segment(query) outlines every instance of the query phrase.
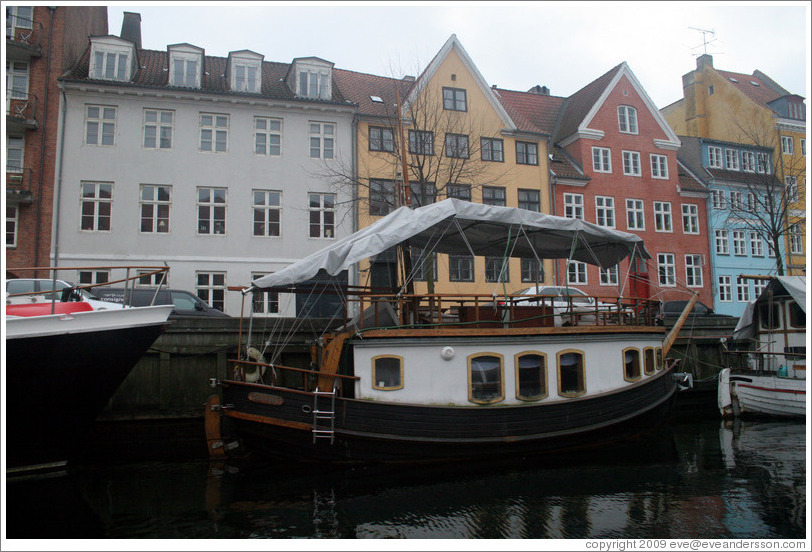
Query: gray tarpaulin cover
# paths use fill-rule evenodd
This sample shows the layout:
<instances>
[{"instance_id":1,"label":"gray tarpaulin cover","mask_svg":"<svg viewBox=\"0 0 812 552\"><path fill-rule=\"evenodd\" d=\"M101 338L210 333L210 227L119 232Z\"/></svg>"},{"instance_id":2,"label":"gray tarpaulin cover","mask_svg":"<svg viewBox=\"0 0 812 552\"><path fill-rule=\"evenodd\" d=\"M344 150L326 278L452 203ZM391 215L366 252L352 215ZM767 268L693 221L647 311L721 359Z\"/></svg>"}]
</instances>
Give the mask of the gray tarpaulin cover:
<instances>
[{"instance_id":1,"label":"gray tarpaulin cover","mask_svg":"<svg viewBox=\"0 0 812 552\"><path fill-rule=\"evenodd\" d=\"M559 217L516 208L492 206L453 199L448 199L415 209L401 207L370 225L280 270L252 282L253 288L268 288L286 286L311 279L322 270L331 275L335 275L364 259L374 256L406 240L410 246L446 254L488 256L506 256L526 258L567 258L609 268L633 253L645 259L651 258L639 236L603 227L577 219Z\"/></svg>"},{"instance_id":2,"label":"gray tarpaulin cover","mask_svg":"<svg viewBox=\"0 0 812 552\"><path fill-rule=\"evenodd\" d=\"M760 297L765 297L768 291L772 289L774 294L782 288L792 297L803 311L806 312L806 285L805 276L777 276L772 279L762 292ZM747 339L755 337L755 324L754 315L756 303L760 300L757 297L755 300L747 304L744 311L739 320L732 336L736 340Z\"/></svg>"}]
</instances>

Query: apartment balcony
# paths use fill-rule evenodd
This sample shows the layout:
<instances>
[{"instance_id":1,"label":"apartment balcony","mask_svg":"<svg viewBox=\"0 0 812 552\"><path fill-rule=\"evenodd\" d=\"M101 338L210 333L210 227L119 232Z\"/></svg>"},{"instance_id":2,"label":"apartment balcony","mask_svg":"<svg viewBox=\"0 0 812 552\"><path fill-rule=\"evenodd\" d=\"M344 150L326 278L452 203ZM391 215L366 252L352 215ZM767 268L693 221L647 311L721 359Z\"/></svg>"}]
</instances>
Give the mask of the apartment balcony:
<instances>
[{"instance_id":1,"label":"apartment balcony","mask_svg":"<svg viewBox=\"0 0 812 552\"><path fill-rule=\"evenodd\" d=\"M39 57L43 54L41 45L42 27L40 23L20 17L14 17L7 15L6 28L6 57L10 60L27 60L33 57Z\"/></svg>"},{"instance_id":2,"label":"apartment balcony","mask_svg":"<svg viewBox=\"0 0 812 552\"><path fill-rule=\"evenodd\" d=\"M6 117L7 121L7 133L12 132L21 132L38 128L38 124L36 116L37 103L38 99L36 95L24 93L13 89L7 89L7 113Z\"/></svg>"},{"instance_id":3,"label":"apartment balcony","mask_svg":"<svg viewBox=\"0 0 812 552\"><path fill-rule=\"evenodd\" d=\"M28 204L33 203L34 198L33 191L33 170L28 168L24 169L10 169L7 166L6 177L6 188L7 204L11 205L18 204Z\"/></svg>"}]
</instances>

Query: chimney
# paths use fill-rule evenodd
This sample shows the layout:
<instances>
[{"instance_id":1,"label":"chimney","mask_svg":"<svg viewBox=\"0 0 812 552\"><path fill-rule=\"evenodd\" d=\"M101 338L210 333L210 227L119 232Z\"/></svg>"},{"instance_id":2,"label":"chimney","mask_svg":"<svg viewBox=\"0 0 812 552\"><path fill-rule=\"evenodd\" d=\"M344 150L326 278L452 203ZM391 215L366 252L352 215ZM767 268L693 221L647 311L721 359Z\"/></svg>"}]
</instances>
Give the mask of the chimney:
<instances>
[{"instance_id":1,"label":"chimney","mask_svg":"<svg viewBox=\"0 0 812 552\"><path fill-rule=\"evenodd\" d=\"M706 66L713 68L713 59L711 55L707 54L703 54L697 58L697 69L701 69Z\"/></svg>"},{"instance_id":2,"label":"chimney","mask_svg":"<svg viewBox=\"0 0 812 552\"><path fill-rule=\"evenodd\" d=\"M527 92L538 94L538 95L549 96L550 92L549 88L545 86L537 85L533 87Z\"/></svg>"},{"instance_id":3,"label":"chimney","mask_svg":"<svg viewBox=\"0 0 812 552\"><path fill-rule=\"evenodd\" d=\"M139 13L128 12L124 12L120 36L123 39L134 43L137 49L141 49L141 17Z\"/></svg>"}]
</instances>

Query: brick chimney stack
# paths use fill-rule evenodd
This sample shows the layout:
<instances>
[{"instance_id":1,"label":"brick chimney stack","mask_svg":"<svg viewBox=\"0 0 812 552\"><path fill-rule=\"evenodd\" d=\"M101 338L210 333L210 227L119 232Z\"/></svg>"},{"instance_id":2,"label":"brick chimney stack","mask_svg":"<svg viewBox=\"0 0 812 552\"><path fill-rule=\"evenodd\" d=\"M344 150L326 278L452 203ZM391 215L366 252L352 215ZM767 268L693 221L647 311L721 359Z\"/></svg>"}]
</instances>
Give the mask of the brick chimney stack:
<instances>
[{"instance_id":1,"label":"brick chimney stack","mask_svg":"<svg viewBox=\"0 0 812 552\"><path fill-rule=\"evenodd\" d=\"M707 54L703 54L697 58L697 69L701 69L705 66L713 67L713 59L711 55Z\"/></svg>"},{"instance_id":2,"label":"brick chimney stack","mask_svg":"<svg viewBox=\"0 0 812 552\"><path fill-rule=\"evenodd\" d=\"M128 12L124 12L120 36L123 39L134 43L137 49L141 49L141 17L139 13Z\"/></svg>"}]
</instances>

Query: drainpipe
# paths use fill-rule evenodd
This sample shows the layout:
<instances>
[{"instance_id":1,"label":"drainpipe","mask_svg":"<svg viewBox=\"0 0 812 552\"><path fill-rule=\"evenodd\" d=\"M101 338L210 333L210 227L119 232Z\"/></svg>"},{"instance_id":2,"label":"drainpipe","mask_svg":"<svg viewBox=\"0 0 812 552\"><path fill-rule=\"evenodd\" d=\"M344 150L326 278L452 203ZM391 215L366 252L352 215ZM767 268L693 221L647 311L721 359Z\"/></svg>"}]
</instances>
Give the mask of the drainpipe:
<instances>
[{"instance_id":1,"label":"drainpipe","mask_svg":"<svg viewBox=\"0 0 812 552\"><path fill-rule=\"evenodd\" d=\"M49 16L48 45L46 61L45 88L43 108L43 129L41 135L41 144L39 165L35 230L34 259L34 267L40 266L39 259L40 240L41 234L42 202L42 194L44 182L45 153L47 144L46 139L48 129L49 97L52 50L52 39L53 19L54 11L58 8L54 6L48 6ZM39 277L36 270L33 277Z\"/></svg>"},{"instance_id":2,"label":"drainpipe","mask_svg":"<svg viewBox=\"0 0 812 552\"><path fill-rule=\"evenodd\" d=\"M551 214L555 216L556 215L555 186L557 179L554 175L549 179L550 187L549 185L551 195L550 199L551 203ZM553 285L558 285L559 279L559 267L558 260L553 260L554 274L554 280ZM549 167L548 169L548 175L550 174ZM548 158L548 164L549 162L549 156Z\"/></svg>"},{"instance_id":3,"label":"drainpipe","mask_svg":"<svg viewBox=\"0 0 812 552\"><path fill-rule=\"evenodd\" d=\"M65 125L67 106L67 100L64 87L64 83L60 81L59 86L62 99L61 103L60 124L60 134L57 146L57 173L54 203L53 242L54 259L53 266L59 266L59 242L60 220L61 191L63 167L64 147Z\"/></svg>"}]
</instances>

